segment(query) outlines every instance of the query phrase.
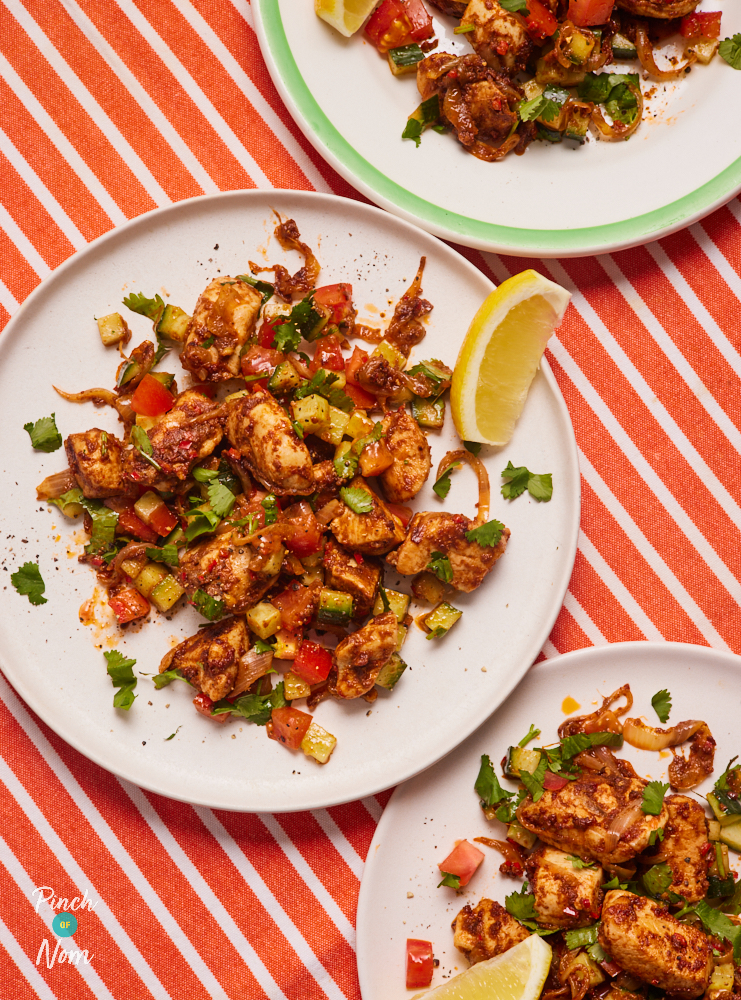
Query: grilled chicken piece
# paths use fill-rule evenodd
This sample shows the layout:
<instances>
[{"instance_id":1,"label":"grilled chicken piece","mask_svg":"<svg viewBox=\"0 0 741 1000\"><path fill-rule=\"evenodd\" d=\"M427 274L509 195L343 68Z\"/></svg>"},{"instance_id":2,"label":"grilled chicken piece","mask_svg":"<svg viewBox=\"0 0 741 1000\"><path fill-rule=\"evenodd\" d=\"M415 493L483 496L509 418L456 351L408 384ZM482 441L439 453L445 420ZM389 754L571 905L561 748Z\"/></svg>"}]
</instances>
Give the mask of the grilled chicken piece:
<instances>
[{"instance_id":1,"label":"grilled chicken piece","mask_svg":"<svg viewBox=\"0 0 741 1000\"><path fill-rule=\"evenodd\" d=\"M688 998L701 996L707 987L713 964L713 958L709 939L703 932L674 918L662 904L626 891L613 890L606 893L598 935L600 945L624 971L671 993L676 993Z\"/></svg>"},{"instance_id":2,"label":"grilled chicken piece","mask_svg":"<svg viewBox=\"0 0 741 1000\"><path fill-rule=\"evenodd\" d=\"M530 932L512 916L497 902L482 898L475 908L466 903L451 925L454 931L454 946L465 954L471 964L475 964L502 954L530 936Z\"/></svg>"},{"instance_id":3,"label":"grilled chicken piece","mask_svg":"<svg viewBox=\"0 0 741 1000\"><path fill-rule=\"evenodd\" d=\"M380 563L372 557L366 557L359 563L355 558L332 539L328 539L326 545L323 562L325 569L325 587L353 595L354 619L359 621L366 617L372 609L378 590L381 573Z\"/></svg>"},{"instance_id":4,"label":"grilled chicken piece","mask_svg":"<svg viewBox=\"0 0 741 1000\"><path fill-rule=\"evenodd\" d=\"M664 838L661 843L657 857L666 862L672 870L673 880L667 891L682 895L689 903L696 902L705 897L708 889L707 864L702 849L708 842L708 827L703 809L697 802L683 795L670 795L665 800L669 818L664 830Z\"/></svg>"},{"instance_id":5,"label":"grilled chicken piece","mask_svg":"<svg viewBox=\"0 0 741 1000\"><path fill-rule=\"evenodd\" d=\"M538 921L548 927L571 928L587 926L598 918L602 903L603 893L601 887L603 879L602 867L596 866L577 869L573 863L573 856L542 844L528 857L525 868L535 900L534 905Z\"/></svg>"},{"instance_id":6,"label":"grilled chicken piece","mask_svg":"<svg viewBox=\"0 0 741 1000\"><path fill-rule=\"evenodd\" d=\"M381 474L380 478L386 498L393 503L402 503L416 496L428 477L431 467L430 449L426 438L416 420L403 408L385 414L382 425L386 445L394 459L393 464Z\"/></svg>"},{"instance_id":7,"label":"grilled chicken piece","mask_svg":"<svg viewBox=\"0 0 741 1000\"><path fill-rule=\"evenodd\" d=\"M546 790L536 804L529 795L517 809L517 817L522 825L536 834L544 843L578 856L591 858L603 864L619 864L629 860L646 849L652 831L667 824L669 813L665 803L657 816L644 813L641 808L643 792L647 782L640 778L616 772L600 773L584 770L576 779L557 791ZM627 827L621 830L619 838L609 827L622 814L628 821Z\"/></svg>"},{"instance_id":8,"label":"grilled chicken piece","mask_svg":"<svg viewBox=\"0 0 741 1000\"><path fill-rule=\"evenodd\" d=\"M482 546L466 539L465 533L474 527L474 523L463 515L440 512L421 512L414 515L409 525L406 537L398 549L386 558L403 575L417 574L427 569L433 552L441 552L448 557L453 575L450 583L456 589L466 592L476 590L504 552L511 532L505 527L496 546Z\"/></svg>"},{"instance_id":9,"label":"grilled chicken piece","mask_svg":"<svg viewBox=\"0 0 741 1000\"><path fill-rule=\"evenodd\" d=\"M342 699L352 699L362 696L371 690L381 669L390 658L396 648L398 633L398 622L394 612L386 612L371 619L365 626L341 641L334 651L334 664L330 686L332 694Z\"/></svg>"},{"instance_id":10,"label":"grilled chicken piece","mask_svg":"<svg viewBox=\"0 0 741 1000\"><path fill-rule=\"evenodd\" d=\"M245 654L249 646L245 622L243 618L232 617L201 628L196 635L188 638L166 654L159 667L159 674L171 669L178 669L188 681L214 701L226 697L234 687L238 671L239 661Z\"/></svg>"},{"instance_id":11,"label":"grilled chicken piece","mask_svg":"<svg viewBox=\"0 0 741 1000\"><path fill-rule=\"evenodd\" d=\"M200 296L189 324L184 347L180 358L182 366L202 381L223 381L240 375L240 349L245 345L256 323L262 298L261 294L251 285L238 279L226 276L214 279Z\"/></svg>"},{"instance_id":12,"label":"grilled chicken piece","mask_svg":"<svg viewBox=\"0 0 741 1000\"><path fill-rule=\"evenodd\" d=\"M617 0L616 6L625 10L634 15L641 17L649 17L665 19L670 19L682 17L694 12L699 4L699 0Z\"/></svg>"},{"instance_id":13,"label":"grilled chicken piece","mask_svg":"<svg viewBox=\"0 0 741 1000\"><path fill-rule=\"evenodd\" d=\"M251 472L268 490L281 495L308 495L314 492L313 468L310 454L304 442L298 437L286 412L268 391L257 388L250 394L231 399L226 405L226 434L233 447L240 453Z\"/></svg>"},{"instance_id":14,"label":"grilled chicken piece","mask_svg":"<svg viewBox=\"0 0 741 1000\"><path fill-rule=\"evenodd\" d=\"M507 11L495 0L470 0L462 18L462 23L475 25L474 30L466 34L475 52L494 70L504 72L511 76L524 69L533 49L533 44L527 30L525 22L520 15Z\"/></svg>"},{"instance_id":15,"label":"grilled chicken piece","mask_svg":"<svg viewBox=\"0 0 741 1000\"><path fill-rule=\"evenodd\" d=\"M314 464L313 469L314 487L317 493L315 506L318 511L331 500L339 498L339 491L343 483L338 477L332 460L325 460Z\"/></svg>"},{"instance_id":16,"label":"grilled chicken piece","mask_svg":"<svg viewBox=\"0 0 741 1000\"><path fill-rule=\"evenodd\" d=\"M65 449L70 469L74 475L85 497L92 498L109 497L124 494L132 491L132 485L124 480L123 467L123 447L121 442L113 435L98 428L93 428L85 432L69 435L65 442Z\"/></svg>"},{"instance_id":17,"label":"grilled chicken piece","mask_svg":"<svg viewBox=\"0 0 741 1000\"><path fill-rule=\"evenodd\" d=\"M125 473L127 478L137 484L165 490L172 489L187 478L194 465L211 454L222 440L223 430L218 417L209 417L210 412L217 410L217 405L197 390L186 390L176 397L173 408L163 415L148 433L153 450L152 457L160 469L156 468L135 448L125 454Z\"/></svg>"},{"instance_id":18,"label":"grilled chicken piece","mask_svg":"<svg viewBox=\"0 0 741 1000\"><path fill-rule=\"evenodd\" d=\"M277 581L277 574L268 576L251 568L258 555L250 545L236 543L241 540L237 531L232 530L215 536L186 550L181 556L178 578L191 601L198 589L225 603L228 612L240 612L246 610L259 601L263 594Z\"/></svg>"},{"instance_id":19,"label":"grilled chicken piece","mask_svg":"<svg viewBox=\"0 0 741 1000\"><path fill-rule=\"evenodd\" d=\"M399 544L405 536L402 522L368 486L363 478L358 476L349 483L349 488L363 490L372 499L373 507L369 513L357 514L346 506L343 511L331 521L330 527L337 541L345 548L352 552L359 552L364 555L383 555Z\"/></svg>"}]
</instances>

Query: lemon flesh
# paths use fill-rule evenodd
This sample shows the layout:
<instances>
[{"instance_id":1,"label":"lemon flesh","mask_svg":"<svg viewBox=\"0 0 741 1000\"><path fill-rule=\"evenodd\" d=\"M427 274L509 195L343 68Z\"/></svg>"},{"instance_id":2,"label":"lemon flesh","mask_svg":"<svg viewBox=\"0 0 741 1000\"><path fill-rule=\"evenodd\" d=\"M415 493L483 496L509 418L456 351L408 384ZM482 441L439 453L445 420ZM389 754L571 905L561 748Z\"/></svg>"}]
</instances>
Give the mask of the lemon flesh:
<instances>
[{"instance_id":1,"label":"lemon flesh","mask_svg":"<svg viewBox=\"0 0 741 1000\"><path fill-rule=\"evenodd\" d=\"M504 953L489 960L478 963L447 982L426 992L414 996L411 1000L537 1000L542 990L550 969L552 953L550 945L541 937L532 935Z\"/></svg>"},{"instance_id":2,"label":"lemon flesh","mask_svg":"<svg viewBox=\"0 0 741 1000\"><path fill-rule=\"evenodd\" d=\"M505 281L488 296L474 317L461 349L453 376L451 390L451 409L456 429L463 440L503 445L510 440L548 340L560 322L570 299L570 292L529 269Z\"/></svg>"},{"instance_id":3,"label":"lemon flesh","mask_svg":"<svg viewBox=\"0 0 741 1000\"><path fill-rule=\"evenodd\" d=\"M315 11L318 16L323 19L342 34L349 37L359 30L365 20L377 4L379 0L315 0Z\"/></svg>"}]
</instances>

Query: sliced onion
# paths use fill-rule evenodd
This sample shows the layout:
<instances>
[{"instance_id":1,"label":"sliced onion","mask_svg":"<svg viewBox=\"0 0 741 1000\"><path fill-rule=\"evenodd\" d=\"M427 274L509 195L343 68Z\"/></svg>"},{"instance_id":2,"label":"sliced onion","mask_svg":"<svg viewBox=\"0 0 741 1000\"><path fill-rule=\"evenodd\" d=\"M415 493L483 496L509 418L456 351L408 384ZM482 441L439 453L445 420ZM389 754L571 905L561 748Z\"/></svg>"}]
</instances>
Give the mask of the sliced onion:
<instances>
[{"instance_id":1,"label":"sliced onion","mask_svg":"<svg viewBox=\"0 0 741 1000\"><path fill-rule=\"evenodd\" d=\"M654 48L648 37L645 25L638 23L636 26L635 41L638 57L644 70L658 80L672 80L683 74L696 60L696 53L690 53L682 65L666 70L660 69L656 62L654 54Z\"/></svg>"},{"instance_id":2,"label":"sliced onion","mask_svg":"<svg viewBox=\"0 0 741 1000\"><path fill-rule=\"evenodd\" d=\"M623 730L618 718L632 708L633 698L629 684L625 684L604 699L602 706L596 711L587 715L570 718L564 721L558 729L559 738L580 733L603 731L609 731L619 733ZM612 706L621 698L625 698L626 704L618 710Z\"/></svg>"},{"instance_id":3,"label":"sliced onion","mask_svg":"<svg viewBox=\"0 0 741 1000\"><path fill-rule=\"evenodd\" d=\"M631 123L627 124L614 120L612 124L608 123L599 107L595 106L592 112L592 121L598 131L600 138L609 141L621 141L627 139L635 132L643 117L643 97L639 86L635 86L631 83L625 83L637 99L636 113Z\"/></svg>"},{"instance_id":4,"label":"sliced onion","mask_svg":"<svg viewBox=\"0 0 741 1000\"><path fill-rule=\"evenodd\" d=\"M637 802L620 811L611 822L608 827L605 834L605 842L604 849L605 853L610 853L616 848L622 836L643 815L641 802Z\"/></svg>"},{"instance_id":5,"label":"sliced onion","mask_svg":"<svg viewBox=\"0 0 741 1000\"><path fill-rule=\"evenodd\" d=\"M106 581L110 587L116 586L122 579L124 574L121 567L123 562L129 559L134 559L146 555L146 549L152 543L140 542L129 542L125 547L118 552L106 574Z\"/></svg>"},{"instance_id":6,"label":"sliced onion","mask_svg":"<svg viewBox=\"0 0 741 1000\"><path fill-rule=\"evenodd\" d=\"M477 513L474 523L477 527L486 522L488 518L490 503L490 484L487 470L479 458L466 450L454 450L447 453L439 464L437 475L438 479L452 463L464 460L471 466L477 476L479 489L479 497L477 505Z\"/></svg>"},{"instance_id":7,"label":"sliced onion","mask_svg":"<svg viewBox=\"0 0 741 1000\"><path fill-rule=\"evenodd\" d=\"M667 730L648 726L639 719L628 718L623 724L623 735L626 742L633 747L644 750L659 751L682 743L694 735L703 724L703 721L691 720L685 721Z\"/></svg>"},{"instance_id":8,"label":"sliced onion","mask_svg":"<svg viewBox=\"0 0 741 1000\"><path fill-rule=\"evenodd\" d=\"M308 366L301 359L294 355L290 356L290 362L299 374L304 378L311 380L313 375Z\"/></svg>"},{"instance_id":9,"label":"sliced onion","mask_svg":"<svg viewBox=\"0 0 741 1000\"><path fill-rule=\"evenodd\" d=\"M68 469L61 472L55 473L45 478L37 487L37 500L57 499L65 493L79 485L72 471Z\"/></svg>"},{"instance_id":10,"label":"sliced onion","mask_svg":"<svg viewBox=\"0 0 741 1000\"><path fill-rule=\"evenodd\" d=\"M326 525L334 518L340 514L344 506L339 500L333 499L323 506L315 515L317 520L321 523Z\"/></svg>"},{"instance_id":11,"label":"sliced onion","mask_svg":"<svg viewBox=\"0 0 741 1000\"><path fill-rule=\"evenodd\" d=\"M253 648L240 659L237 676L234 687L230 693L230 697L243 693L257 680L266 675L271 668L274 655L273 651L267 652L258 652Z\"/></svg>"},{"instance_id":12,"label":"sliced onion","mask_svg":"<svg viewBox=\"0 0 741 1000\"><path fill-rule=\"evenodd\" d=\"M300 521L313 518L314 515L310 505L307 501L300 501L293 504L282 513L287 521Z\"/></svg>"},{"instance_id":13,"label":"sliced onion","mask_svg":"<svg viewBox=\"0 0 741 1000\"><path fill-rule=\"evenodd\" d=\"M502 841L485 837L475 837L474 842L483 844L500 852L504 857L506 861L523 869L525 861L525 853L523 849L516 845L508 841Z\"/></svg>"},{"instance_id":14,"label":"sliced onion","mask_svg":"<svg viewBox=\"0 0 741 1000\"><path fill-rule=\"evenodd\" d=\"M574 762L579 766L595 771L613 773L617 772L617 762L613 754L605 746L596 746L587 751L583 751L574 758Z\"/></svg>"}]
</instances>

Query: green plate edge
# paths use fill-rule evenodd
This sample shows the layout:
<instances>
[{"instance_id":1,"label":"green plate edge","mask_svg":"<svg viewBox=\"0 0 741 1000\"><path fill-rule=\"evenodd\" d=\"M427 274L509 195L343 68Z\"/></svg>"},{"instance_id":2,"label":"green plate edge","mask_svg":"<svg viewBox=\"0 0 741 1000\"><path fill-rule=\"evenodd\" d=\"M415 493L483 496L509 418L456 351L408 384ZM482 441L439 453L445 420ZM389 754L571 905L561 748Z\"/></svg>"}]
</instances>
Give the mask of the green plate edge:
<instances>
[{"instance_id":1,"label":"green plate edge","mask_svg":"<svg viewBox=\"0 0 741 1000\"><path fill-rule=\"evenodd\" d=\"M258 33L264 52L267 46L279 74L276 85L289 98L302 117L296 121L315 147L343 177L377 203L440 237L482 250L518 254L579 256L618 250L654 240L691 224L729 201L741 188L741 156L715 177L691 193L663 207L629 219L600 226L560 230L534 230L503 226L456 214L423 199L394 182L362 157L342 136L327 117L308 88L294 59L285 34L278 0L252 0L252 8L257 15Z\"/></svg>"}]
</instances>

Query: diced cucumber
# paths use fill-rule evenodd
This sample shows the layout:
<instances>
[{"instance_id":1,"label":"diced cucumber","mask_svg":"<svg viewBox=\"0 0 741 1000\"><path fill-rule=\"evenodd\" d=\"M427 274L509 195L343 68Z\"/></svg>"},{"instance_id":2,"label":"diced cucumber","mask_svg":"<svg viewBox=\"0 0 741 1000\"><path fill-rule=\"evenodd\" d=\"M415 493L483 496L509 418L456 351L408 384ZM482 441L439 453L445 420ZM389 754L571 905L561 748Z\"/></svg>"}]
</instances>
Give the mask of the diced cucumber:
<instances>
[{"instance_id":1,"label":"diced cucumber","mask_svg":"<svg viewBox=\"0 0 741 1000\"><path fill-rule=\"evenodd\" d=\"M712 842L720 840L721 824L716 820L708 820L708 840Z\"/></svg>"},{"instance_id":2,"label":"diced cucumber","mask_svg":"<svg viewBox=\"0 0 741 1000\"><path fill-rule=\"evenodd\" d=\"M282 565L286 552L285 547L281 546L274 552L270 556L261 569L262 574L267 577L276 576L280 573Z\"/></svg>"},{"instance_id":3,"label":"diced cucumber","mask_svg":"<svg viewBox=\"0 0 741 1000\"><path fill-rule=\"evenodd\" d=\"M391 690L395 685L408 665L405 662L396 651L381 669L376 679L376 684L384 689Z\"/></svg>"},{"instance_id":4,"label":"diced cucumber","mask_svg":"<svg viewBox=\"0 0 741 1000\"><path fill-rule=\"evenodd\" d=\"M586 75L586 70L578 67L567 68L556 62L552 63L541 57L536 64L536 80L540 85L557 84L568 87L575 86L582 82Z\"/></svg>"},{"instance_id":5,"label":"diced cucumber","mask_svg":"<svg viewBox=\"0 0 741 1000\"><path fill-rule=\"evenodd\" d=\"M267 387L270 392L276 394L285 394L293 391L300 386L303 380L290 361L286 360L278 365L268 380Z\"/></svg>"},{"instance_id":6,"label":"diced cucumber","mask_svg":"<svg viewBox=\"0 0 741 1000\"><path fill-rule=\"evenodd\" d=\"M734 966L732 962L729 962L714 966L713 970L707 991L707 995L713 994L717 991L727 991L732 992L734 987Z\"/></svg>"},{"instance_id":7,"label":"diced cucumber","mask_svg":"<svg viewBox=\"0 0 741 1000\"><path fill-rule=\"evenodd\" d=\"M376 347L371 357L381 357L388 361L391 366L398 370L402 370L406 364L406 357L397 347L388 341L382 340Z\"/></svg>"},{"instance_id":8,"label":"diced cucumber","mask_svg":"<svg viewBox=\"0 0 741 1000\"><path fill-rule=\"evenodd\" d=\"M708 890L705 897L716 899L729 897L733 895L735 890L735 881L731 874L724 878L714 875L708 875Z\"/></svg>"},{"instance_id":9,"label":"diced cucumber","mask_svg":"<svg viewBox=\"0 0 741 1000\"><path fill-rule=\"evenodd\" d=\"M169 389L175 381L175 375L165 372L150 372L151 376Z\"/></svg>"},{"instance_id":10,"label":"diced cucumber","mask_svg":"<svg viewBox=\"0 0 741 1000\"><path fill-rule=\"evenodd\" d=\"M440 428L444 425L445 411L445 402L443 398L439 397L435 399L414 396L411 405L411 412L413 417L421 427Z\"/></svg>"},{"instance_id":11,"label":"diced cucumber","mask_svg":"<svg viewBox=\"0 0 741 1000\"><path fill-rule=\"evenodd\" d=\"M392 73L396 76L402 75L416 71L417 64L425 58L425 54L422 50L415 42L411 44L391 49L387 53L389 65Z\"/></svg>"},{"instance_id":12,"label":"diced cucumber","mask_svg":"<svg viewBox=\"0 0 741 1000\"><path fill-rule=\"evenodd\" d=\"M399 625L397 631L397 637L396 652L399 653L406 639L408 632L407 626Z\"/></svg>"},{"instance_id":13,"label":"diced cucumber","mask_svg":"<svg viewBox=\"0 0 741 1000\"><path fill-rule=\"evenodd\" d=\"M562 51L572 64L580 66L587 62L595 48L596 43L595 39L589 37L577 28L574 28L571 36L566 45L562 47Z\"/></svg>"},{"instance_id":14,"label":"diced cucumber","mask_svg":"<svg viewBox=\"0 0 741 1000\"><path fill-rule=\"evenodd\" d=\"M689 56L693 54L696 56L698 62L702 64L708 64L713 58L718 50L720 42L719 39L702 37L693 40L686 48L686 54Z\"/></svg>"},{"instance_id":15,"label":"diced cucumber","mask_svg":"<svg viewBox=\"0 0 741 1000\"><path fill-rule=\"evenodd\" d=\"M617 32L611 39L612 54L615 59L625 60L637 58L637 49L634 43L627 37Z\"/></svg>"},{"instance_id":16,"label":"diced cucumber","mask_svg":"<svg viewBox=\"0 0 741 1000\"><path fill-rule=\"evenodd\" d=\"M568 124L564 132L564 137L580 144L584 144L586 140L590 118L589 114L579 114L577 113L570 116Z\"/></svg>"},{"instance_id":17,"label":"diced cucumber","mask_svg":"<svg viewBox=\"0 0 741 1000\"><path fill-rule=\"evenodd\" d=\"M720 841L737 852L741 852L741 818L736 816L736 822L725 826L721 825Z\"/></svg>"},{"instance_id":18,"label":"diced cucumber","mask_svg":"<svg viewBox=\"0 0 741 1000\"><path fill-rule=\"evenodd\" d=\"M446 590L446 585L434 574L427 571L423 571L413 578L411 589L416 600L426 602L431 604L435 604L441 600Z\"/></svg>"},{"instance_id":19,"label":"diced cucumber","mask_svg":"<svg viewBox=\"0 0 741 1000\"><path fill-rule=\"evenodd\" d=\"M301 748L304 754L314 759L323 765L328 760L337 743L337 739L331 734L316 723L312 721L301 743Z\"/></svg>"},{"instance_id":20,"label":"diced cucumber","mask_svg":"<svg viewBox=\"0 0 741 1000\"><path fill-rule=\"evenodd\" d=\"M327 422L320 428L316 431L316 435L321 439L335 446L339 445L342 440L347 428L350 418L348 414L341 410L331 405L328 408L329 413Z\"/></svg>"},{"instance_id":21,"label":"diced cucumber","mask_svg":"<svg viewBox=\"0 0 741 1000\"><path fill-rule=\"evenodd\" d=\"M112 346L121 343L127 343L131 336L131 332L122 316L118 313L114 313L97 319L97 323L101 340L104 346Z\"/></svg>"},{"instance_id":22,"label":"diced cucumber","mask_svg":"<svg viewBox=\"0 0 741 1000\"><path fill-rule=\"evenodd\" d=\"M540 761L541 755L540 751L524 748L517 746L509 746L507 753L504 767L503 769L505 776L512 778L519 778L521 770L527 771L531 773L535 771Z\"/></svg>"},{"instance_id":23,"label":"diced cucumber","mask_svg":"<svg viewBox=\"0 0 741 1000\"><path fill-rule=\"evenodd\" d=\"M319 566L315 567L308 567L300 577L301 582L306 586L311 586L314 582L324 583L325 573L323 567Z\"/></svg>"},{"instance_id":24,"label":"diced cucumber","mask_svg":"<svg viewBox=\"0 0 741 1000\"><path fill-rule=\"evenodd\" d=\"M132 380L141 373L142 367L137 361L129 361L128 363L124 362L121 366L119 375L116 384L118 389Z\"/></svg>"},{"instance_id":25,"label":"diced cucumber","mask_svg":"<svg viewBox=\"0 0 741 1000\"><path fill-rule=\"evenodd\" d=\"M366 436L372 432L374 427L374 422L362 412L358 410L354 410L350 417L345 433L354 440Z\"/></svg>"},{"instance_id":26,"label":"diced cucumber","mask_svg":"<svg viewBox=\"0 0 741 1000\"><path fill-rule=\"evenodd\" d=\"M170 573L158 584L153 589L149 598L151 602L160 612L164 613L170 609L184 593L184 589Z\"/></svg>"},{"instance_id":27,"label":"diced cucumber","mask_svg":"<svg viewBox=\"0 0 741 1000\"><path fill-rule=\"evenodd\" d=\"M327 423L329 415L329 402L318 394L312 394L301 399L292 401L291 406L292 419L301 425L305 433L314 433Z\"/></svg>"},{"instance_id":28,"label":"diced cucumber","mask_svg":"<svg viewBox=\"0 0 741 1000\"><path fill-rule=\"evenodd\" d=\"M284 675L283 681L284 685L284 695L287 701L292 701L302 698L307 698L311 692L311 688L307 682L295 674L289 672Z\"/></svg>"},{"instance_id":29,"label":"diced cucumber","mask_svg":"<svg viewBox=\"0 0 741 1000\"><path fill-rule=\"evenodd\" d=\"M322 588L320 595L319 604L316 615L317 626L326 625L336 625L343 626L348 624L352 618L354 601L352 595L341 591L332 590L328 588Z\"/></svg>"},{"instance_id":30,"label":"diced cucumber","mask_svg":"<svg viewBox=\"0 0 741 1000\"><path fill-rule=\"evenodd\" d=\"M320 307L313 303L311 308L307 314L297 326L303 336L307 341L312 342L318 340L322 335L331 315L329 310L325 311Z\"/></svg>"},{"instance_id":31,"label":"diced cucumber","mask_svg":"<svg viewBox=\"0 0 741 1000\"><path fill-rule=\"evenodd\" d=\"M407 614L411 599L408 595L384 587L390 610L394 612L399 622L403 621ZM380 591L376 598L373 608L373 616L383 614L385 609Z\"/></svg>"},{"instance_id":32,"label":"diced cucumber","mask_svg":"<svg viewBox=\"0 0 741 1000\"><path fill-rule=\"evenodd\" d=\"M146 565L148 561L145 555L140 556L142 557L126 559L121 564L121 568L132 580L135 579Z\"/></svg>"},{"instance_id":33,"label":"diced cucumber","mask_svg":"<svg viewBox=\"0 0 741 1000\"><path fill-rule=\"evenodd\" d=\"M141 595L149 599L153 591L169 574L161 565L153 562L148 562L133 581L135 587Z\"/></svg>"},{"instance_id":34,"label":"diced cucumber","mask_svg":"<svg viewBox=\"0 0 741 1000\"><path fill-rule=\"evenodd\" d=\"M134 505L134 509L136 514L145 524L149 524L149 520L154 511L165 504L158 494L152 491L148 491L138 499Z\"/></svg>"},{"instance_id":35,"label":"diced cucumber","mask_svg":"<svg viewBox=\"0 0 741 1000\"><path fill-rule=\"evenodd\" d=\"M186 338L188 327L191 317L183 310L179 306L166 305L155 331L168 339L180 342L184 342Z\"/></svg>"},{"instance_id":36,"label":"diced cucumber","mask_svg":"<svg viewBox=\"0 0 741 1000\"><path fill-rule=\"evenodd\" d=\"M246 618L249 628L260 638L265 641L276 633L281 626L282 621L280 611L268 602L261 602L247 612Z\"/></svg>"},{"instance_id":37,"label":"diced cucumber","mask_svg":"<svg viewBox=\"0 0 741 1000\"><path fill-rule=\"evenodd\" d=\"M442 602L430 612L422 617L422 621L429 630L427 637L428 640L441 637L446 634L459 619L463 613L447 602Z\"/></svg>"},{"instance_id":38,"label":"diced cucumber","mask_svg":"<svg viewBox=\"0 0 741 1000\"><path fill-rule=\"evenodd\" d=\"M528 850L532 848L538 839L537 835L523 827L516 819L508 826L507 833L507 840L513 841Z\"/></svg>"},{"instance_id":39,"label":"diced cucumber","mask_svg":"<svg viewBox=\"0 0 741 1000\"><path fill-rule=\"evenodd\" d=\"M295 659L299 645L299 640L295 634L286 629L280 628L275 634L275 640L273 644L275 658L279 659L288 660ZM286 697L290 699L287 694Z\"/></svg>"}]
</instances>

